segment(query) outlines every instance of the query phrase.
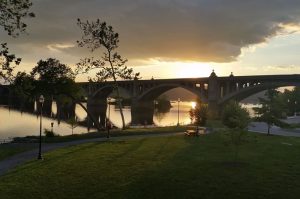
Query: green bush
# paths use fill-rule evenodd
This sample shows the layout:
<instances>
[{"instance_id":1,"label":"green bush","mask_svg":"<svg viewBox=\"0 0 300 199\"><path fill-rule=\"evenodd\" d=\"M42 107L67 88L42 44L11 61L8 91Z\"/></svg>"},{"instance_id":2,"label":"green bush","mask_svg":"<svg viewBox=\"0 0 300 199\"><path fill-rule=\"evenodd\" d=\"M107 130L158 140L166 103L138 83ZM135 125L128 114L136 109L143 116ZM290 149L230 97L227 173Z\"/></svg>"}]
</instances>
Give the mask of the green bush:
<instances>
[{"instance_id":1,"label":"green bush","mask_svg":"<svg viewBox=\"0 0 300 199\"><path fill-rule=\"evenodd\" d=\"M59 136L59 135L54 133L54 132L47 129L44 129L44 133L46 137L52 137Z\"/></svg>"},{"instance_id":2,"label":"green bush","mask_svg":"<svg viewBox=\"0 0 300 199\"><path fill-rule=\"evenodd\" d=\"M229 128L234 128L243 129L247 128L248 125L250 121L250 117L248 111L240 106L237 102L233 101L230 101L225 107L223 111L222 118L222 123Z\"/></svg>"},{"instance_id":3,"label":"green bush","mask_svg":"<svg viewBox=\"0 0 300 199\"><path fill-rule=\"evenodd\" d=\"M234 147L235 156L234 157L234 161L236 162L238 157L239 147L243 142L243 136L244 138L247 132L245 129L247 128L250 121L250 117L248 111L240 106L237 102L231 101L225 107L223 111L222 118L222 123L227 127L230 134L231 142Z\"/></svg>"}]
</instances>

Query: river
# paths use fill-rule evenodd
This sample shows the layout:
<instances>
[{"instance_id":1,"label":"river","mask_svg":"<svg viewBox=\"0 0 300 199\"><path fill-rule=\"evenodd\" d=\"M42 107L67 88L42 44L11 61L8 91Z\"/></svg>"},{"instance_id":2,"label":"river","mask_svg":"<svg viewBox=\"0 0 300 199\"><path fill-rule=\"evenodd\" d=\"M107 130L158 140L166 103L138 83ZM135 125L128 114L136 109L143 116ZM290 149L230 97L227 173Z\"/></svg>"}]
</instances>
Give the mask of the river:
<instances>
[{"instance_id":1,"label":"river","mask_svg":"<svg viewBox=\"0 0 300 199\"><path fill-rule=\"evenodd\" d=\"M0 139L4 139L29 135L39 135L39 126L40 118L36 114L32 114L10 109L4 106L0 106ZM159 126L169 126L176 125L179 121L179 125L190 124L189 111L194 105L194 102L189 102L185 101L179 102L179 117L178 116L178 102L176 101L170 103L172 106L169 112L161 113L155 112L153 117L154 125ZM43 129L51 130L51 123L53 123L53 130L56 134L63 135L71 135L72 133L70 126L65 122L59 122L55 119L43 117ZM118 109L113 105L110 105L110 110L107 110L107 116L109 115L112 122L115 126L120 127L122 123L120 114ZM79 106L76 106L75 112L78 119L80 121L84 120L87 116L86 112ZM125 106L123 110L126 124L130 124L131 120L131 111L130 106ZM73 130L75 134L88 133L88 127L79 126ZM53 114L57 113L56 112L56 106L54 102L52 109ZM250 107L250 110L253 105L243 105L246 107ZM89 130L93 132L93 129Z\"/></svg>"}]
</instances>

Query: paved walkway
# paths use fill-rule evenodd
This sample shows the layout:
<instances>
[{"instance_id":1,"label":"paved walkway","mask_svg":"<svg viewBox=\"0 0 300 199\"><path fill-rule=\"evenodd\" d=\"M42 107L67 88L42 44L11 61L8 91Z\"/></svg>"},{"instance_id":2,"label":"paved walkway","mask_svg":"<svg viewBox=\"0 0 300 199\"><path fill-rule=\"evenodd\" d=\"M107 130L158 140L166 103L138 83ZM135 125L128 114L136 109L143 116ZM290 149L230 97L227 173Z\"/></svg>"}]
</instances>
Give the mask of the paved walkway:
<instances>
[{"instance_id":1,"label":"paved walkway","mask_svg":"<svg viewBox=\"0 0 300 199\"><path fill-rule=\"evenodd\" d=\"M272 126L270 132L270 134L275 135L285 136L300 137L300 130L299 128L293 129L283 129L279 127L275 126ZM253 122L249 125L248 129L249 131L261 133L267 134L267 124L262 122Z\"/></svg>"},{"instance_id":2,"label":"paved walkway","mask_svg":"<svg viewBox=\"0 0 300 199\"><path fill-rule=\"evenodd\" d=\"M17 166L26 162L37 158L38 152L38 148L36 148L36 149L17 154L1 161L0 162L0 176L6 173ZM98 142L102 142L107 141L107 138L96 138L92 139L88 139L72 141L68 142L45 144L42 145L42 153L61 148L71 146L85 143ZM183 135L183 132L171 133L152 134L136 135L112 137L108 139L111 141L115 141L133 139L151 137L161 137L168 136Z\"/></svg>"}]
</instances>

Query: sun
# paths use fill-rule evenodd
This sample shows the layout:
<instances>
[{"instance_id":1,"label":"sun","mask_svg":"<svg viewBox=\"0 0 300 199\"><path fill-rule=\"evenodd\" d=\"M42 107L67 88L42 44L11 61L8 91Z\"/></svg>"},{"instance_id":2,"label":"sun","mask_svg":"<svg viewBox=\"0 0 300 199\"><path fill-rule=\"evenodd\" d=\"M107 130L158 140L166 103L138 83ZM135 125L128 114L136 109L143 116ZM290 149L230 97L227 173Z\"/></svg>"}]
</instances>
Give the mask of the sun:
<instances>
[{"instance_id":1,"label":"sun","mask_svg":"<svg viewBox=\"0 0 300 199\"><path fill-rule=\"evenodd\" d=\"M202 77L208 77L210 74L212 70L212 68L209 64L200 62L176 62L176 65L178 69L176 72L176 76L181 78L185 78Z\"/></svg>"}]
</instances>

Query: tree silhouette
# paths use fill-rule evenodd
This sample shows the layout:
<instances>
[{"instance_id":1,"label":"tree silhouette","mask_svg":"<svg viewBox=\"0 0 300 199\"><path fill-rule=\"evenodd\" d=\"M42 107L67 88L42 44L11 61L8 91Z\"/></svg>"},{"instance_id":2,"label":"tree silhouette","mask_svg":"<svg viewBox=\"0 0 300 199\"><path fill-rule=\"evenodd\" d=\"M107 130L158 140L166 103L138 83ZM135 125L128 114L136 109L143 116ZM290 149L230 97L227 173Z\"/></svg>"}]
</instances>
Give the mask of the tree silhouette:
<instances>
[{"instance_id":1,"label":"tree silhouette","mask_svg":"<svg viewBox=\"0 0 300 199\"><path fill-rule=\"evenodd\" d=\"M98 19L96 21L88 22L90 21L82 22L79 18L77 23L83 32L82 40L77 42L80 47L86 47L92 51L97 49L104 48L103 56L99 59L95 59L94 57L81 59L81 60L77 65L76 73L87 73L92 70L97 70L95 79L90 77L89 76L89 80L98 82L110 79L113 79L114 83L114 88L116 91L118 99L118 104L120 111L122 122L123 130L125 127L125 122L122 107L122 103L120 99L120 94L117 79L131 79L139 77L139 73L134 73L132 68L128 68L126 65L127 59L122 58L116 51L118 47L119 41L119 34L114 31L112 27L103 22Z\"/></svg>"},{"instance_id":2,"label":"tree silhouette","mask_svg":"<svg viewBox=\"0 0 300 199\"><path fill-rule=\"evenodd\" d=\"M69 124L69 128L71 128L72 136L74 133L74 129L78 127L79 125L77 121L76 115L75 117L73 117L68 120L67 121L68 126Z\"/></svg>"},{"instance_id":3,"label":"tree silhouette","mask_svg":"<svg viewBox=\"0 0 300 199\"><path fill-rule=\"evenodd\" d=\"M30 7L32 6L32 2L29 0L0 0L0 24L8 34L13 37L17 37L21 33L25 32L27 26L22 20L27 17L35 17L35 13L29 12ZM21 63L21 58L16 58L15 54L10 54L8 50L7 43L2 43L0 49L0 81L9 82L11 83L13 81L13 77L12 73L14 68ZM14 63L16 65L11 65Z\"/></svg>"},{"instance_id":4,"label":"tree silhouette","mask_svg":"<svg viewBox=\"0 0 300 199\"><path fill-rule=\"evenodd\" d=\"M7 45L7 43L3 43L0 47L0 83L2 79L2 81L11 83L13 80L13 73L12 75L13 70L16 66L20 64L21 60L21 58L17 58L14 54L10 54Z\"/></svg>"},{"instance_id":5,"label":"tree silhouette","mask_svg":"<svg viewBox=\"0 0 300 199\"><path fill-rule=\"evenodd\" d=\"M29 12L30 7L32 6L32 2L29 0L1 0L0 3L0 24L8 34L14 37L17 37L20 33L25 32L27 25L23 22L23 18L30 17L35 17L35 13Z\"/></svg>"},{"instance_id":6,"label":"tree silhouette","mask_svg":"<svg viewBox=\"0 0 300 199\"><path fill-rule=\"evenodd\" d=\"M191 121L191 123L193 123L197 125L204 126L206 125L206 122L208 118L208 105L201 102L200 99L197 99L196 107L191 109L190 108L189 114Z\"/></svg>"}]
</instances>

